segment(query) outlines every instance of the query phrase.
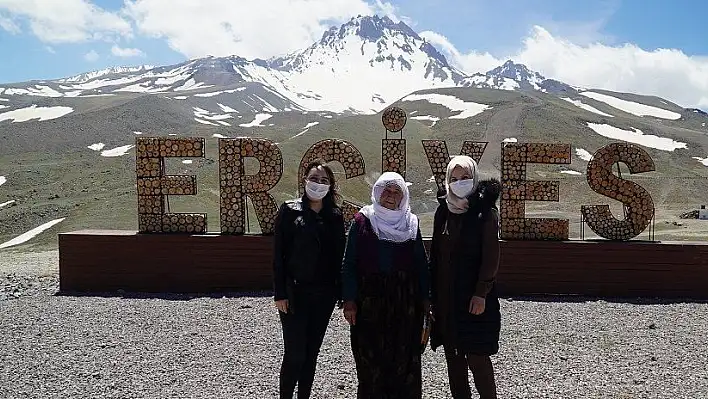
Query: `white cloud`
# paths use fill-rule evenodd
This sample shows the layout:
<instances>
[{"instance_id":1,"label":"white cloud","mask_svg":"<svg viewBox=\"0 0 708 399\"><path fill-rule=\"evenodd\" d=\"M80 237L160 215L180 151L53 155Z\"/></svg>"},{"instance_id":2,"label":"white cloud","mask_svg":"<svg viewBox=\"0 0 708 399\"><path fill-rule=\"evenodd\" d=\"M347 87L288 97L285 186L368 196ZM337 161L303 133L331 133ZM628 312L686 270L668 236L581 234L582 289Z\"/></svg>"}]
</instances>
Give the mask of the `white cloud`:
<instances>
[{"instance_id":1,"label":"white cloud","mask_svg":"<svg viewBox=\"0 0 708 399\"><path fill-rule=\"evenodd\" d=\"M48 43L61 43L82 42L92 40L110 40L121 36L130 37L132 30L130 23L117 14L109 12L98 7L87 0L65 0L57 1L35 0L0 0L0 10L4 10L16 18L26 18L33 33L41 40Z\"/></svg>"},{"instance_id":2,"label":"white cloud","mask_svg":"<svg viewBox=\"0 0 708 399\"><path fill-rule=\"evenodd\" d=\"M325 30L333 24L341 23L357 15L370 15L376 12L392 13L395 9L387 3L371 4L364 0L240 0L237 8L232 0L203 0L198 2L185 0L125 0L124 13L134 19L139 32L149 36L165 38L172 49L190 58L195 58L209 55L218 56L237 55L247 58L267 58L288 53L308 46L320 38Z\"/></svg>"},{"instance_id":3,"label":"white cloud","mask_svg":"<svg viewBox=\"0 0 708 399\"><path fill-rule=\"evenodd\" d=\"M708 57L689 56L676 49L665 49L645 50L633 44L608 45L596 42L590 44L580 45L564 38L552 35L542 27L536 25L530 35L523 40L523 44L517 52L502 58L496 58L487 53L481 54L474 52L462 53L443 36L432 32L424 32L424 37L440 48L453 64L468 73L485 72L509 59L522 63L547 77L559 80L572 85L648 95L656 95L686 107L697 107L708 108Z\"/></svg>"},{"instance_id":4,"label":"white cloud","mask_svg":"<svg viewBox=\"0 0 708 399\"><path fill-rule=\"evenodd\" d=\"M382 16L386 16L390 18L393 22L398 23L401 21L408 25L412 28L416 25L414 20L407 16L399 15L399 8L396 6L388 2L384 2L381 0L374 0L374 9L377 15Z\"/></svg>"},{"instance_id":5,"label":"white cloud","mask_svg":"<svg viewBox=\"0 0 708 399\"><path fill-rule=\"evenodd\" d=\"M114 56L121 57L141 57L146 55L142 50L135 48L122 48L116 45L112 45L111 52Z\"/></svg>"},{"instance_id":6,"label":"white cloud","mask_svg":"<svg viewBox=\"0 0 708 399\"><path fill-rule=\"evenodd\" d=\"M56 52L53 47L49 46L45 46L46 51L52 54L56 54Z\"/></svg>"},{"instance_id":7,"label":"white cloud","mask_svg":"<svg viewBox=\"0 0 708 399\"><path fill-rule=\"evenodd\" d=\"M610 43L614 41L615 37L604 32L605 27L611 14L608 14L603 18L587 21L579 21L575 20L569 21L558 21L550 19L535 24L541 26L555 36L561 37L575 44L583 46L590 45L599 42L606 43Z\"/></svg>"},{"instance_id":8,"label":"white cloud","mask_svg":"<svg viewBox=\"0 0 708 399\"><path fill-rule=\"evenodd\" d=\"M478 72L486 72L498 66L503 62L488 53L480 53L473 51L466 54L461 53L446 37L438 33L431 31L425 31L418 34L433 45L443 53L451 64L470 74Z\"/></svg>"},{"instance_id":9,"label":"white cloud","mask_svg":"<svg viewBox=\"0 0 708 399\"><path fill-rule=\"evenodd\" d=\"M84 55L84 59L90 62L94 62L98 60L100 57L98 53L94 50L92 50L90 51Z\"/></svg>"},{"instance_id":10,"label":"white cloud","mask_svg":"<svg viewBox=\"0 0 708 399\"><path fill-rule=\"evenodd\" d=\"M17 25L15 21L1 14L0 15L0 28L1 28L8 32L12 34L17 34L21 33L21 28Z\"/></svg>"}]
</instances>

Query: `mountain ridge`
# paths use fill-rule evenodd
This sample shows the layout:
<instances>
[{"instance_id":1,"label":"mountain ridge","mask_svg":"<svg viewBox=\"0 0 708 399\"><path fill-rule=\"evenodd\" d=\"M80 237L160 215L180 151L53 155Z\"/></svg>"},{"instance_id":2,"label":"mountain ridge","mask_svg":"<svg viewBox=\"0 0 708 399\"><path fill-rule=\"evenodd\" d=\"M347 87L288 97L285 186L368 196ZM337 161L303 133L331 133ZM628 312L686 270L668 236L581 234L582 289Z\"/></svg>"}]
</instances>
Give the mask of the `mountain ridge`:
<instances>
[{"instance_id":1,"label":"mountain ridge","mask_svg":"<svg viewBox=\"0 0 708 399\"><path fill-rule=\"evenodd\" d=\"M380 112L386 106L417 90L451 87L466 87L538 92L568 97L590 90L545 77L510 59L487 72L468 74L452 65L439 50L402 21L394 22L388 16L356 16L343 24L326 29L319 39L308 46L284 56L250 60L238 55L223 57L201 57L170 65L157 66L151 65L117 66L52 80L37 80L0 85L0 94L48 97L90 97L123 94L160 94L181 97L239 88L251 83L249 93L227 92L231 108L238 102L246 103L248 108L273 110L272 102L287 102L280 109L301 109L349 114L368 114Z\"/></svg>"}]
</instances>

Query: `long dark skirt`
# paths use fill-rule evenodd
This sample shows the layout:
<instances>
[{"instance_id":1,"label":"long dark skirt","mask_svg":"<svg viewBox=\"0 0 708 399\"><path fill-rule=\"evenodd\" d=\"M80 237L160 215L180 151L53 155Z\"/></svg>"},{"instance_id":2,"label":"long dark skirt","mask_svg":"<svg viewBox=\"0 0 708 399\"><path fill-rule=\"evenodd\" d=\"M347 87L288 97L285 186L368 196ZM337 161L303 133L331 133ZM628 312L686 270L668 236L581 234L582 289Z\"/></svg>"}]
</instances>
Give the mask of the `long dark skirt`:
<instances>
[{"instance_id":1,"label":"long dark skirt","mask_svg":"<svg viewBox=\"0 0 708 399\"><path fill-rule=\"evenodd\" d=\"M497 354L499 350L499 344L501 325L500 302L495 288L493 288L486 297L485 310L480 316L469 313L469 301L466 297L462 300L457 300L454 306L443 306L436 313L436 321L432 324L431 337L431 347L435 349L442 344L448 349L463 354L490 356Z\"/></svg>"},{"instance_id":2,"label":"long dark skirt","mask_svg":"<svg viewBox=\"0 0 708 399\"><path fill-rule=\"evenodd\" d=\"M421 357L420 348L423 318L422 305L418 295L417 279L411 278L406 272L398 271L389 275L381 274L368 275L360 278L358 309L355 325L351 327L351 343L356 366L358 381L357 398L362 399L417 399L422 397L421 366Z\"/></svg>"},{"instance_id":3,"label":"long dark skirt","mask_svg":"<svg viewBox=\"0 0 708 399\"><path fill-rule=\"evenodd\" d=\"M472 315L468 310L459 312L457 316L457 343L458 349L466 354L491 356L497 354L499 350L499 345L501 325L500 303L495 288L487 296L485 302L485 311L479 315Z\"/></svg>"}]
</instances>

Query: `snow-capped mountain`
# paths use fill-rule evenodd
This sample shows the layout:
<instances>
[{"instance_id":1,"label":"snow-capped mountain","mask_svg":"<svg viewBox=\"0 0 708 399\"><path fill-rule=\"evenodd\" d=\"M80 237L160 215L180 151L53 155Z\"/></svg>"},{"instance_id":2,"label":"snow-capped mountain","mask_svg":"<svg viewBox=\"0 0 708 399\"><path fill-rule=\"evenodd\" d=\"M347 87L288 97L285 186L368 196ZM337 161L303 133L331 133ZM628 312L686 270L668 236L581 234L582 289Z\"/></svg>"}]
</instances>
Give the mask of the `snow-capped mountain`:
<instances>
[{"instance_id":1,"label":"snow-capped mountain","mask_svg":"<svg viewBox=\"0 0 708 399\"><path fill-rule=\"evenodd\" d=\"M569 98L584 90L543 76L510 60L488 72L468 75L452 66L440 52L403 22L394 23L389 17L359 16L338 27L327 29L319 40L306 48L283 57L249 60L237 55L226 57L206 57L168 66L115 67L57 80L27 82L0 86L0 108L11 108L13 98L40 97L67 97L79 99L83 97L158 94L171 100L184 101L192 109L228 109L235 113L269 113L295 110L369 114L379 112L388 105L416 91L450 87L470 87L522 91L537 91Z\"/></svg>"},{"instance_id":2,"label":"snow-capped mountain","mask_svg":"<svg viewBox=\"0 0 708 399\"><path fill-rule=\"evenodd\" d=\"M106 75L146 71L156 67L151 65L142 65L134 67L122 66L112 67L100 70L85 73L66 78L56 80L57 83L82 83Z\"/></svg>"},{"instance_id":3,"label":"snow-capped mountain","mask_svg":"<svg viewBox=\"0 0 708 399\"><path fill-rule=\"evenodd\" d=\"M376 112L389 103L419 88L454 87L465 75L449 65L445 57L403 22L395 23L387 17L375 17L355 17L339 28L333 27L324 33L320 41L300 52L269 61L269 67L287 75L287 85L297 88L298 93L310 93L314 95L293 100L312 110L325 105L324 109L335 111L347 109ZM277 83L267 82L277 87Z\"/></svg>"},{"instance_id":4,"label":"snow-capped mountain","mask_svg":"<svg viewBox=\"0 0 708 399\"><path fill-rule=\"evenodd\" d=\"M266 60L248 60L238 56L201 58L170 66L157 67L149 66L111 68L57 80L25 83L5 86L5 94L54 97L77 97L114 95L126 93L169 94L180 100L197 97L212 97L229 107L254 111L294 109L321 110L335 112L374 113L414 90L459 86L466 75L452 66L440 52L403 22L395 23L387 17L359 16L338 27L332 27L324 33L319 41L304 49L283 57Z\"/></svg>"},{"instance_id":5,"label":"snow-capped mountain","mask_svg":"<svg viewBox=\"0 0 708 399\"><path fill-rule=\"evenodd\" d=\"M478 73L463 79L460 85L466 87L489 88L503 90L539 91L554 94L563 94L576 93L579 89L555 80L546 78L537 72L532 71L522 64L516 64L512 60L508 60L502 65L489 71L484 74Z\"/></svg>"}]
</instances>

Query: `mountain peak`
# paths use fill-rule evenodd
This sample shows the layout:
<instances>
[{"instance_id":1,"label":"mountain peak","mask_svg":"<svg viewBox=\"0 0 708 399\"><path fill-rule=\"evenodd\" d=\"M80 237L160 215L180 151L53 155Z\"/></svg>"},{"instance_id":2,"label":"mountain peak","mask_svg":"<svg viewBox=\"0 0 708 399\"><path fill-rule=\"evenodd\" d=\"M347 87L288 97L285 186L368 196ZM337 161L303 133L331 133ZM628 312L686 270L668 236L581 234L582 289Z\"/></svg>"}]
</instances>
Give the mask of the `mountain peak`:
<instances>
[{"instance_id":1,"label":"mountain peak","mask_svg":"<svg viewBox=\"0 0 708 399\"><path fill-rule=\"evenodd\" d=\"M504 64L487 72L486 75L512 79L518 81L527 80L542 81L546 79L545 77L538 73L530 70L528 67L523 64L518 64L511 60L507 60Z\"/></svg>"},{"instance_id":2,"label":"mountain peak","mask_svg":"<svg viewBox=\"0 0 708 399\"><path fill-rule=\"evenodd\" d=\"M268 67L283 73L290 74L294 80L303 82L320 81L322 85L316 92L324 97L338 95L333 90L342 83L345 77L353 82L369 82L377 88L375 93L363 92L356 94L352 91L352 97L359 96L356 101L352 100L355 109L363 111L378 110L382 105L408 93L411 87L452 87L464 78L464 74L449 65L445 57L431 44L419 36L416 32L403 22L395 22L387 16L360 16L351 19L340 26L329 28L319 41L304 49L286 56L268 60ZM300 93L306 97L308 93Z\"/></svg>"},{"instance_id":3,"label":"mountain peak","mask_svg":"<svg viewBox=\"0 0 708 399\"><path fill-rule=\"evenodd\" d=\"M387 47L387 44L381 44L382 39L386 40L397 38L404 42L401 47L410 54L415 46L430 58L446 68L451 68L445 56L438 51L433 45L423 39L411 28L404 21L395 22L388 16L381 17L377 15L369 16L358 16L352 18L347 22L338 27L334 26L327 30L323 35L318 44L321 46L337 46L343 41L352 36L357 37L366 42L375 43L379 43L379 47Z\"/></svg>"},{"instance_id":4,"label":"mountain peak","mask_svg":"<svg viewBox=\"0 0 708 399\"><path fill-rule=\"evenodd\" d=\"M417 62L425 68L426 79L429 75L444 80L451 78L456 82L464 75L450 66L445 57L432 45L419 36L415 31L402 21L396 23L388 16L364 16L358 15L340 26L334 26L325 31L321 39L308 48L290 55L269 60L269 65L274 68L287 70L302 69L316 59L319 64L325 60L341 60L348 57L362 59L371 67L375 64L389 64L388 68L408 70L412 70L412 64ZM447 70L444 74L440 68Z\"/></svg>"},{"instance_id":5,"label":"mountain peak","mask_svg":"<svg viewBox=\"0 0 708 399\"><path fill-rule=\"evenodd\" d=\"M349 21L339 26L334 26L325 31L319 43L325 45L330 44L335 41L344 39L347 35L355 35L367 41L374 42L388 35L399 33L420 40L420 38L416 32L402 21L396 23L387 16L381 17L377 15L369 16L359 16L350 19Z\"/></svg>"},{"instance_id":6,"label":"mountain peak","mask_svg":"<svg viewBox=\"0 0 708 399\"><path fill-rule=\"evenodd\" d=\"M552 79L548 79L539 73L531 70L523 64L516 63L512 60L508 60L503 64L489 71L484 74L478 73L464 79L462 85L468 87L488 88L506 90L537 91L556 94L574 92L574 88L564 83Z\"/></svg>"}]
</instances>

